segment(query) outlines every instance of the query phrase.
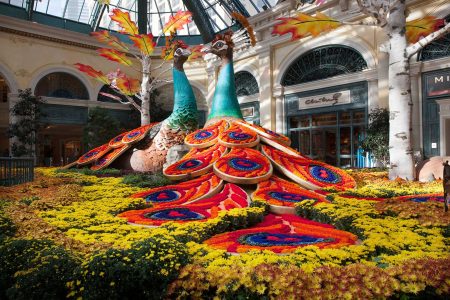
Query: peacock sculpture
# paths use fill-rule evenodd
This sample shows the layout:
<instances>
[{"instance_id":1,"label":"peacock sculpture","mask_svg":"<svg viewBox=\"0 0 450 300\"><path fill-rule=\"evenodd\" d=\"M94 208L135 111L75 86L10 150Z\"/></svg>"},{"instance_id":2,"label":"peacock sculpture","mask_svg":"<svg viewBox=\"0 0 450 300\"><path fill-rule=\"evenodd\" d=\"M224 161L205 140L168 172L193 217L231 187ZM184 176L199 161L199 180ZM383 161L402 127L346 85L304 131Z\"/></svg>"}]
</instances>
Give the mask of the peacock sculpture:
<instances>
[{"instance_id":1,"label":"peacock sculpture","mask_svg":"<svg viewBox=\"0 0 450 300\"><path fill-rule=\"evenodd\" d=\"M289 138L243 120L235 90L234 81L233 59L234 33L228 32L215 38L205 52L217 55L221 60L221 67L209 117L205 127L186 135L185 142L191 149L182 159L164 169L164 175L179 183L142 192L132 196L146 199L154 205L150 208L123 212L119 216L127 219L129 223L151 226L158 226L170 221L181 222L197 221L202 222L217 216L220 211L248 207L253 200L266 201L273 212L266 216L263 222L251 228L218 235L204 242L231 252L240 252L252 249L252 245L262 245L276 252L289 252L300 246L313 244L323 247L334 247L356 243L357 238L350 233L334 229L329 225L310 221L293 215L295 203L308 199L318 202L327 202L322 187L332 187L339 190L350 189L356 187L356 181L344 171L319 161L312 160L302 155L290 146Z\"/></svg>"},{"instance_id":2,"label":"peacock sculpture","mask_svg":"<svg viewBox=\"0 0 450 300\"><path fill-rule=\"evenodd\" d=\"M173 146L182 144L187 134L198 128L196 100L191 86L184 71L184 65L191 53L186 44L181 41L175 41L169 51L173 51L173 66L174 104L173 111L169 117L160 123L151 123L121 134L115 137L108 143L91 150L83 155L75 162L65 167L92 165L90 169L99 170L108 166L115 161L115 167L122 169L130 169L142 172L156 172L161 171L166 160L167 153Z\"/></svg>"}]
</instances>

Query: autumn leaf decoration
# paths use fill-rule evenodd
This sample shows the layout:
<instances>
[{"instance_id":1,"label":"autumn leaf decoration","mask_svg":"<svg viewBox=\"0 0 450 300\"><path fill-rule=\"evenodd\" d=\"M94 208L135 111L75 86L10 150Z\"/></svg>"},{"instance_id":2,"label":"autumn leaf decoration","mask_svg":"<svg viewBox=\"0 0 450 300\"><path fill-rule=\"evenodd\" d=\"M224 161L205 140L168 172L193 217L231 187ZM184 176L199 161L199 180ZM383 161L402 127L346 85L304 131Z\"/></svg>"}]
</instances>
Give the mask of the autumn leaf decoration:
<instances>
[{"instance_id":1,"label":"autumn leaf decoration","mask_svg":"<svg viewBox=\"0 0 450 300\"><path fill-rule=\"evenodd\" d=\"M140 90L140 83L138 79L132 78L127 77L125 74L123 74L115 79L115 87L120 90L123 94L130 96L137 94Z\"/></svg>"},{"instance_id":2,"label":"autumn leaf decoration","mask_svg":"<svg viewBox=\"0 0 450 300\"><path fill-rule=\"evenodd\" d=\"M149 55L154 52L153 51L156 43L153 40L153 36L150 32L150 34L143 34L131 36L129 38L133 41L134 45L140 49L143 55Z\"/></svg>"},{"instance_id":3,"label":"autumn leaf decoration","mask_svg":"<svg viewBox=\"0 0 450 300\"><path fill-rule=\"evenodd\" d=\"M314 37L322 33L330 31L342 25L342 23L329 17L324 14L317 12L315 17L306 14L300 13L294 17L280 18L276 20L282 21L275 25L272 34L285 35L283 34L291 33L292 35L291 40L295 40L312 35Z\"/></svg>"},{"instance_id":4,"label":"autumn leaf decoration","mask_svg":"<svg viewBox=\"0 0 450 300\"><path fill-rule=\"evenodd\" d=\"M203 45L197 45L192 47L191 48L191 54L188 58L188 61L192 61L204 56L205 53L201 51L203 49Z\"/></svg>"},{"instance_id":5,"label":"autumn leaf decoration","mask_svg":"<svg viewBox=\"0 0 450 300\"><path fill-rule=\"evenodd\" d=\"M132 64L131 60L127 58L126 54L122 52L112 49L105 48L96 49L100 56L107 58L109 60L123 64L129 66L133 65Z\"/></svg>"},{"instance_id":6,"label":"autumn leaf decoration","mask_svg":"<svg viewBox=\"0 0 450 300\"><path fill-rule=\"evenodd\" d=\"M96 32L92 32L91 35L95 37L98 41L104 43L117 49L123 51L127 51L130 49L116 37L112 35L108 32L109 31L104 30L102 31Z\"/></svg>"},{"instance_id":7,"label":"autumn leaf decoration","mask_svg":"<svg viewBox=\"0 0 450 300\"><path fill-rule=\"evenodd\" d=\"M88 65L85 65L80 63L76 63L75 66L76 66L78 70L99 81L105 84L109 85L110 83L109 79L107 77L103 72L95 70L95 69Z\"/></svg>"},{"instance_id":8,"label":"autumn leaf decoration","mask_svg":"<svg viewBox=\"0 0 450 300\"><path fill-rule=\"evenodd\" d=\"M428 35L437 30L444 25L444 20L436 18L433 16L427 16L422 18L413 20L406 23L406 36L409 43L416 43L422 38Z\"/></svg>"},{"instance_id":9,"label":"autumn leaf decoration","mask_svg":"<svg viewBox=\"0 0 450 300\"><path fill-rule=\"evenodd\" d=\"M177 30L181 30L184 26L192 21L191 19L192 13L188 11L178 11L175 15L170 17L168 21L165 25L163 29L163 33L165 34L167 33L171 34L176 32Z\"/></svg>"},{"instance_id":10,"label":"autumn leaf decoration","mask_svg":"<svg viewBox=\"0 0 450 300\"><path fill-rule=\"evenodd\" d=\"M112 12L111 16L110 16L112 20L116 21L122 29L122 30L119 32L124 33L131 35L135 35L139 34L138 28L135 22L131 20L130 14L127 12L123 12L119 9L115 8Z\"/></svg>"}]
</instances>

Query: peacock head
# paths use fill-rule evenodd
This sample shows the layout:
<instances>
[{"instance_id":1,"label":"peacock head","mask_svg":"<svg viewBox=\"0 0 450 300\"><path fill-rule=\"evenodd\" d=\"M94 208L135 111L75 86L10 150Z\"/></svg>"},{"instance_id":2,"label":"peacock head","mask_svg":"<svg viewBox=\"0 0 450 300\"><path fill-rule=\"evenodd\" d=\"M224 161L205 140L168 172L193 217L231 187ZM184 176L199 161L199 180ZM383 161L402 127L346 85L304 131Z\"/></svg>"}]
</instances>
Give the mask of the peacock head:
<instances>
[{"instance_id":1,"label":"peacock head","mask_svg":"<svg viewBox=\"0 0 450 300\"><path fill-rule=\"evenodd\" d=\"M191 54L191 52L188 48L188 47L185 43L181 41L177 41L174 46L173 53L174 65L177 69L182 70L183 70L183 65Z\"/></svg>"},{"instance_id":2,"label":"peacock head","mask_svg":"<svg viewBox=\"0 0 450 300\"><path fill-rule=\"evenodd\" d=\"M226 59L231 60L233 52L234 44L232 40L232 38L233 32L229 31L222 34L218 34L212 42L210 47L205 47L201 50L206 53L212 53L216 55L223 60Z\"/></svg>"}]
</instances>

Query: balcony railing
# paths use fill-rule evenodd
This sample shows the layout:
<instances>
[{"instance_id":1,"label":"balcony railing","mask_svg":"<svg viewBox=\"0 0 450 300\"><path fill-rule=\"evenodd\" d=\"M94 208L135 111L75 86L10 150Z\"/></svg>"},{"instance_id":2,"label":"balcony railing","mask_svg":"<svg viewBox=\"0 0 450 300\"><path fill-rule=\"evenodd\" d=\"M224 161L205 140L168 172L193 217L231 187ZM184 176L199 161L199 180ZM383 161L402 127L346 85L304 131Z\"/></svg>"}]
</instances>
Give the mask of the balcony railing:
<instances>
[{"instance_id":1,"label":"balcony railing","mask_svg":"<svg viewBox=\"0 0 450 300\"><path fill-rule=\"evenodd\" d=\"M0 157L0 186L10 186L27 182L33 181L34 177L34 158L18 158L4 157Z\"/></svg>"}]
</instances>

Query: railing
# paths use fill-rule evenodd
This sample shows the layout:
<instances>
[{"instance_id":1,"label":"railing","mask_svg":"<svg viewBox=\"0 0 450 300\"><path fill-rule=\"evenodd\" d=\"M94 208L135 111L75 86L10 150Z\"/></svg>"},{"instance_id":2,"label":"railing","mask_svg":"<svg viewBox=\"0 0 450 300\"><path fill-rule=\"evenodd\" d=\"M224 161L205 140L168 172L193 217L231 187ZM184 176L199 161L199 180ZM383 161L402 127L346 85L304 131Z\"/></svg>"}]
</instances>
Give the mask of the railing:
<instances>
[{"instance_id":1,"label":"railing","mask_svg":"<svg viewBox=\"0 0 450 300\"><path fill-rule=\"evenodd\" d=\"M20 158L0 157L0 186L10 186L27 182L33 181L34 177L34 158Z\"/></svg>"}]
</instances>

